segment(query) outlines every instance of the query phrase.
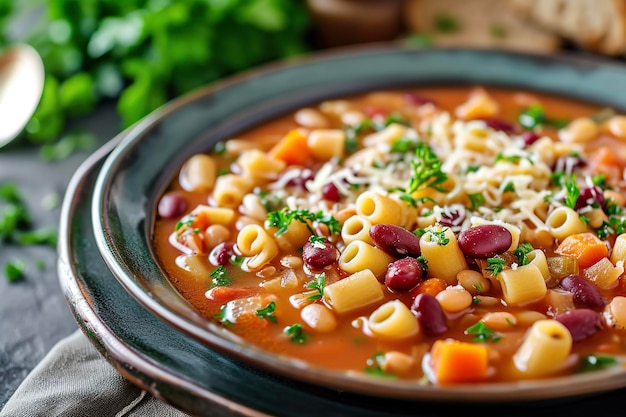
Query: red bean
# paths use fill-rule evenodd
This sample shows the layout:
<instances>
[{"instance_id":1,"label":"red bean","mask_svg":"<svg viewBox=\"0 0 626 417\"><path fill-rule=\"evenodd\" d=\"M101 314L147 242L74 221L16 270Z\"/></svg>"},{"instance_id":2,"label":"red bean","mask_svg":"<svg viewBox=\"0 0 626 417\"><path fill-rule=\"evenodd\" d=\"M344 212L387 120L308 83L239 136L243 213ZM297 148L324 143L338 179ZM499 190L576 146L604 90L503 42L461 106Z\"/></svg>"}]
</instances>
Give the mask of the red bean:
<instances>
[{"instance_id":1,"label":"red bean","mask_svg":"<svg viewBox=\"0 0 626 417\"><path fill-rule=\"evenodd\" d=\"M231 242L222 242L214 247L209 254L208 258L210 263L216 266L223 265L228 265L231 258L234 254L234 249L233 251L234 244Z\"/></svg>"},{"instance_id":2,"label":"red bean","mask_svg":"<svg viewBox=\"0 0 626 417\"><path fill-rule=\"evenodd\" d=\"M411 307L411 310L418 320L425 331L432 335L439 335L448 332L448 327L445 314L436 298L426 293L421 293L416 296Z\"/></svg>"},{"instance_id":3,"label":"red bean","mask_svg":"<svg viewBox=\"0 0 626 417\"><path fill-rule=\"evenodd\" d=\"M572 274L567 276L561 280L559 284L561 288L573 294L573 299L574 303L577 307L586 308L597 310L603 309L606 303L597 287L583 277L579 275Z\"/></svg>"},{"instance_id":4,"label":"red bean","mask_svg":"<svg viewBox=\"0 0 626 417\"><path fill-rule=\"evenodd\" d=\"M402 292L409 291L418 285L422 280L424 270L420 262L411 257L408 257L394 261L389 265L385 277L385 284L390 290Z\"/></svg>"},{"instance_id":5,"label":"red bean","mask_svg":"<svg viewBox=\"0 0 626 417\"><path fill-rule=\"evenodd\" d=\"M532 131L526 131L521 134L522 139L523 139L526 146L529 146L536 142L541 136L538 134Z\"/></svg>"},{"instance_id":6,"label":"red bean","mask_svg":"<svg viewBox=\"0 0 626 417\"><path fill-rule=\"evenodd\" d=\"M485 118L480 120L485 122L486 125L494 130L503 132L509 134L515 133L517 129L515 125L505 120L496 118Z\"/></svg>"},{"instance_id":7,"label":"red bean","mask_svg":"<svg viewBox=\"0 0 626 417\"><path fill-rule=\"evenodd\" d=\"M188 204L184 196L181 192L177 191L170 191L162 196L158 204L158 212L159 216L165 219L173 219L178 217L182 215L187 209Z\"/></svg>"},{"instance_id":8,"label":"red bean","mask_svg":"<svg viewBox=\"0 0 626 417\"><path fill-rule=\"evenodd\" d=\"M327 241L322 242L314 242L316 243L306 242L303 248L302 255L303 261L310 267L314 269L321 269L335 262L337 258L337 251L334 245Z\"/></svg>"},{"instance_id":9,"label":"red bean","mask_svg":"<svg viewBox=\"0 0 626 417\"><path fill-rule=\"evenodd\" d=\"M435 105L435 103L433 99L413 93L405 93L404 96L405 101L413 105L418 106L426 104L431 104Z\"/></svg>"},{"instance_id":10,"label":"red bean","mask_svg":"<svg viewBox=\"0 0 626 417\"><path fill-rule=\"evenodd\" d=\"M565 312L556 316L555 319L563 324L570 332L573 342L577 342L589 338L603 327L601 318L599 314L592 310L583 308Z\"/></svg>"},{"instance_id":11,"label":"red bean","mask_svg":"<svg viewBox=\"0 0 626 417\"><path fill-rule=\"evenodd\" d=\"M407 256L416 257L421 254L419 243L419 238L411 232L399 226L388 224L376 224L371 227L369 233L371 239L378 248L393 256Z\"/></svg>"},{"instance_id":12,"label":"red bean","mask_svg":"<svg viewBox=\"0 0 626 417\"><path fill-rule=\"evenodd\" d=\"M510 231L506 228L502 226L494 224L488 224L486 225L481 225L470 228L459 233L458 242L460 248L464 255L474 258L486 259L505 252L509 249L512 243L512 236Z\"/></svg>"},{"instance_id":13,"label":"red bean","mask_svg":"<svg viewBox=\"0 0 626 417\"><path fill-rule=\"evenodd\" d=\"M331 182L326 184L322 187L322 197L327 200L336 202L340 201L341 197L340 193L336 185Z\"/></svg>"}]
</instances>

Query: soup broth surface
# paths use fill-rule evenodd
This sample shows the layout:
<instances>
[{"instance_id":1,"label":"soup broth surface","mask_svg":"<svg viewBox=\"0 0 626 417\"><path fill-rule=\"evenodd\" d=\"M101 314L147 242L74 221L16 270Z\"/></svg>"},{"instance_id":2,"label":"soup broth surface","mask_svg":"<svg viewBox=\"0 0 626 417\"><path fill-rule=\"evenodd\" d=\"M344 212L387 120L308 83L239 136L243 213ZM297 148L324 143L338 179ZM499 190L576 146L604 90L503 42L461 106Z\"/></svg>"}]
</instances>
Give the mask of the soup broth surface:
<instances>
[{"instance_id":1,"label":"soup broth surface","mask_svg":"<svg viewBox=\"0 0 626 417\"><path fill-rule=\"evenodd\" d=\"M626 253L624 177L626 162L626 117L610 109L540 93L478 86L456 86L380 91L321 102L262 124L189 159L161 198L154 230L154 245L159 263L175 287L199 312L260 347L328 369L439 384L511 381L577 373L584 367L618 366L626 348L626 283L623 276Z\"/></svg>"}]
</instances>

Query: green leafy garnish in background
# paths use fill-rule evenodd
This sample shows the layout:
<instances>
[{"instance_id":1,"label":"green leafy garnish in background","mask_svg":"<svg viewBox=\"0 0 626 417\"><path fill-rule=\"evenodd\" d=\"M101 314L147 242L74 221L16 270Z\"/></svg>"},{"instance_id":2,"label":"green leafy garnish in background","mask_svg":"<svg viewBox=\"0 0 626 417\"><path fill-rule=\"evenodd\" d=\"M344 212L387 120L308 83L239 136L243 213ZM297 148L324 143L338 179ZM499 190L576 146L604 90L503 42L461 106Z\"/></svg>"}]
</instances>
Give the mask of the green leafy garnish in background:
<instances>
[{"instance_id":1,"label":"green leafy garnish in background","mask_svg":"<svg viewBox=\"0 0 626 417\"><path fill-rule=\"evenodd\" d=\"M46 76L43 95L36 111L27 126L25 135L30 142L39 144L56 142L69 119L92 112L99 102L114 100L124 129L170 99L227 76L267 62L301 54L311 49L307 41L310 21L304 0L129 0L125 1L91 0L0 0L0 48L15 42L25 42L35 47L44 61ZM59 159L71 146L66 142L61 148L42 151L45 159Z\"/></svg>"}]
</instances>

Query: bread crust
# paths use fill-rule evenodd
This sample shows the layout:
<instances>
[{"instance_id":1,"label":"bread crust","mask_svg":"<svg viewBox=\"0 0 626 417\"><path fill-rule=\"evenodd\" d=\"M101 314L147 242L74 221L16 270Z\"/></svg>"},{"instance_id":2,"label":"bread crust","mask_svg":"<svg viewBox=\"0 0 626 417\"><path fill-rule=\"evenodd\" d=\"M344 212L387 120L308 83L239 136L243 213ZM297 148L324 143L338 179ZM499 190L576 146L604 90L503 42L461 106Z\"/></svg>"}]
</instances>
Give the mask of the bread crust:
<instances>
[{"instance_id":1,"label":"bread crust","mask_svg":"<svg viewBox=\"0 0 626 417\"><path fill-rule=\"evenodd\" d=\"M511 4L511 0L406 0L404 17L405 25L410 32L427 34L431 36L434 44L441 46L463 46L483 48L500 48L544 53L555 52L562 44L560 37L547 31L526 19L520 17ZM454 30L442 31L437 24L437 19L444 16L457 24Z\"/></svg>"}]
</instances>

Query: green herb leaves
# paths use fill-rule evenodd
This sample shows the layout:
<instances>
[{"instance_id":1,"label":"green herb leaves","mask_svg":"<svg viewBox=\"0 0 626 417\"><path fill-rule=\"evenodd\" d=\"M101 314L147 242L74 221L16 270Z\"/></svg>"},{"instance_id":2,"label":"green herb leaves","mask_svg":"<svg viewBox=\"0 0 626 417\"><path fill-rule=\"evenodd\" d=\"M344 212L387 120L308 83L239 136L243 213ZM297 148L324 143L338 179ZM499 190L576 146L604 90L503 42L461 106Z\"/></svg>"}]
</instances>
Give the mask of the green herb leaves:
<instances>
[{"instance_id":1,"label":"green herb leaves","mask_svg":"<svg viewBox=\"0 0 626 417\"><path fill-rule=\"evenodd\" d=\"M306 209L290 210L284 207L282 210L270 212L267 215L267 220L270 227L276 227L277 231L275 233L277 237L285 233L286 233L291 222L295 220L307 225L307 227L312 234L316 234L316 232L312 229L311 224L316 223L325 224L328 228L329 234L339 234L341 231L341 225L337 219L330 215L325 214L322 210L314 213Z\"/></svg>"},{"instance_id":2,"label":"green herb leaves","mask_svg":"<svg viewBox=\"0 0 626 417\"><path fill-rule=\"evenodd\" d=\"M416 145L415 156L410 162L412 173L412 177L409 182L406 192L409 195L416 191L424 189L429 187L441 192L446 192L443 184L448 178L447 174L441 170L442 162L433 151L426 143L419 141Z\"/></svg>"}]
</instances>

